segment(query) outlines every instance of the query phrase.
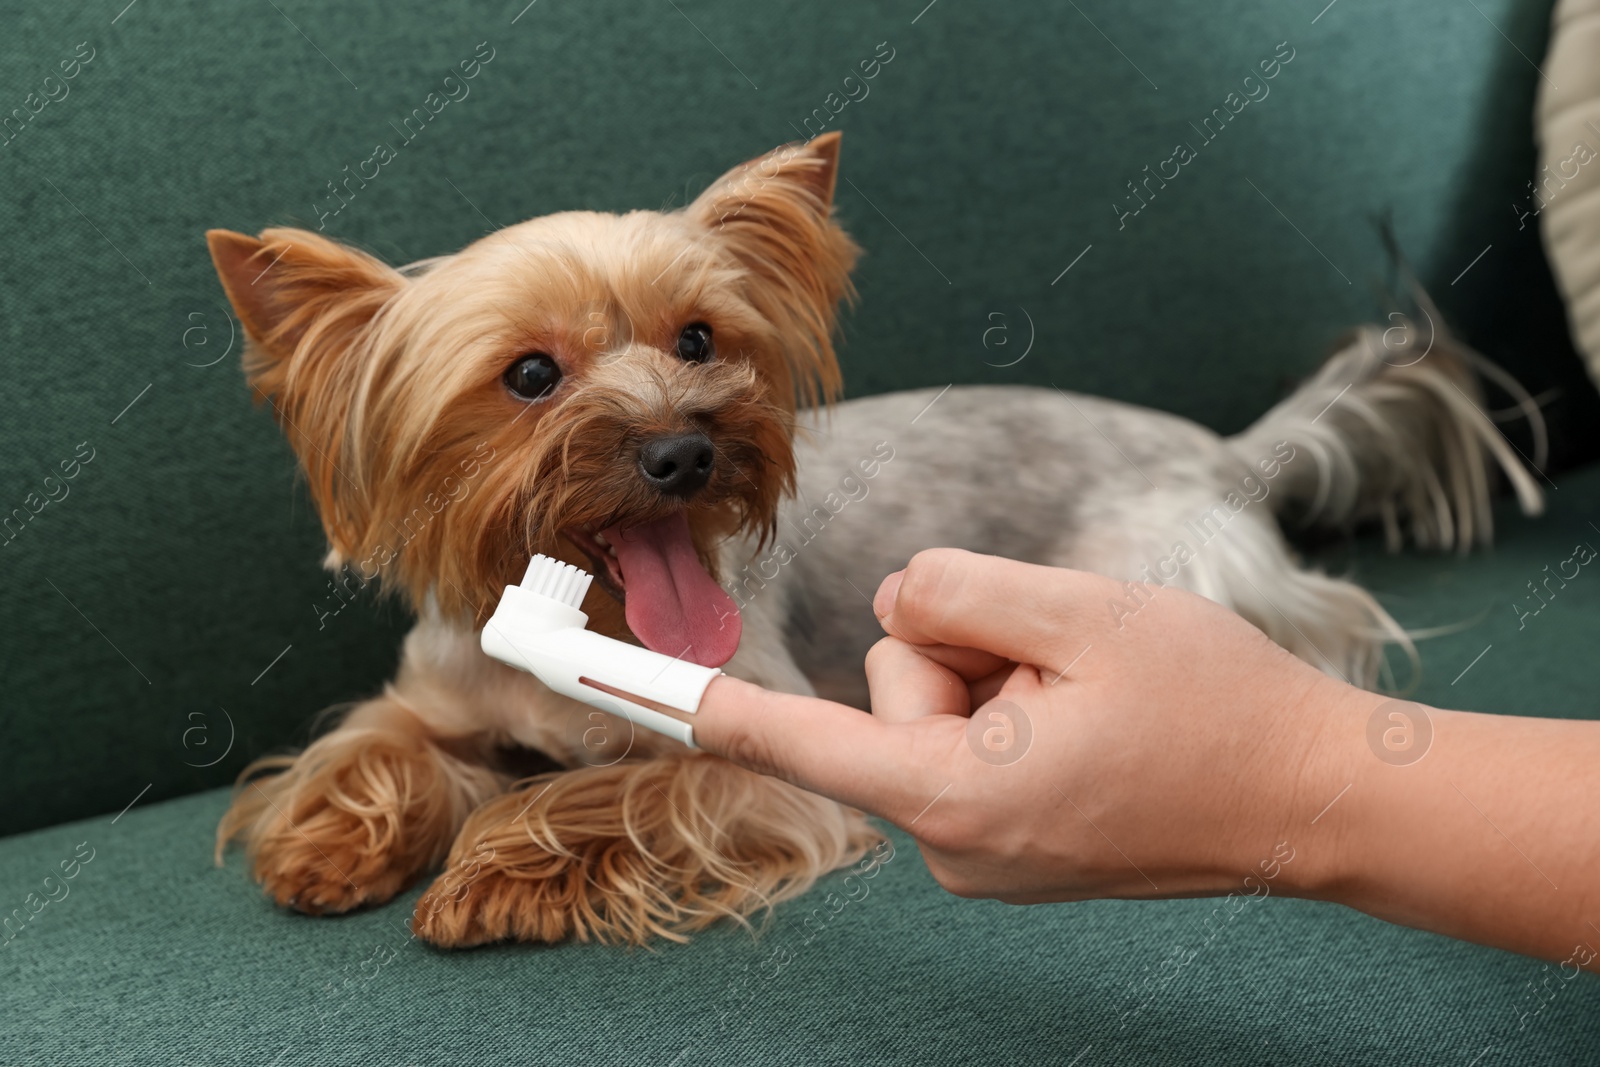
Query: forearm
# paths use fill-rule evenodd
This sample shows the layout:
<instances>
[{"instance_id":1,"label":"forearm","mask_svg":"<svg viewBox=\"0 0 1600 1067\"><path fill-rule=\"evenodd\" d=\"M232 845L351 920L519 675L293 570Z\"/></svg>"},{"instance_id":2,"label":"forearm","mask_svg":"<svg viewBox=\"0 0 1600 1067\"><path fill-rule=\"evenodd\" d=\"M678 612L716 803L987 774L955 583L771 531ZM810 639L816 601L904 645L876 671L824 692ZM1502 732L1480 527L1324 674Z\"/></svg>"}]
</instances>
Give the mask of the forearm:
<instances>
[{"instance_id":1,"label":"forearm","mask_svg":"<svg viewBox=\"0 0 1600 1067\"><path fill-rule=\"evenodd\" d=\"M1349 697L1301 777L1303 796L1342 796L1305 828L1295 891L1302 895L1338 902L1383 919L1586 969L1600 970L1600 722L1538 719L1439 710L1363 694ZM1431 742L1407 752L1384 745L1384 738L1420 742L1431 726Z\"/></svg>"}]
</instances>

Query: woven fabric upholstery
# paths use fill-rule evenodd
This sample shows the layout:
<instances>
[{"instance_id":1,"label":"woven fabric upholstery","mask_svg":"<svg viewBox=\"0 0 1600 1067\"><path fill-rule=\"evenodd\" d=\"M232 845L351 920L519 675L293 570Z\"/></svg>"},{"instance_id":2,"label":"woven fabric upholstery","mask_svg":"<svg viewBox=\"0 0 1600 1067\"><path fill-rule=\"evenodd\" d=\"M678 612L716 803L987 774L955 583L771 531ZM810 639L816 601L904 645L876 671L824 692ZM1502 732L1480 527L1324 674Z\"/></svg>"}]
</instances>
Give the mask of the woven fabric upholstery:
<instances>
[{"instance_id":1,"label":"woven fabric upholstery","mask_svg":"<svg viewBox=\"0 0 1600 1067\"><path fill-rule=\"evenodd\" d=\"M1423 701L1573 717L1593 714L1595 587L1577 582L1523 629L1510 604L1600 522L1600 471L1574 469L1596 455L1600 403L1572 349L1536 233L1511 212L1535 166L1530 121L1549 8L1503 0L1424 6L1224 0L1204 5L699 0L471 5L115 0L110 5L8 4L0 48L0 233L0 514L16 515L0 543L0 832L0 913L22 908L63 861L77 863L67 896L44 906L0 952L0 1064L582 1063L1537 1064L1600 1062L1600 986L1523 959L1387 926L1333 906L1274 900L1250 906L1207 941L1214 902L1102 903L1027 909L958 901L937 890L906 840L863 899L849 901L840 877L780 912L761 942L731 928L649 953L579 945L437 954L407 938L408 902L333 921L274 911L247 882L240 859L214 870L209 843L230 779L250 757L307 739L320 709L373 692L392 670L405 613L367 598L325 621L321 533L270 415L252 408L238 370L238 343L201 239L207 227L317 226L397 263L452 251L494 227L553 210L679 206L729 165L805 133L845 129L839 214L867 250L841 350L851 394L952 382L1053 384L1177 411L1223 431L1238 430L1314 366L1343 328L1386 312L1371 294L1388 270L1373 220L1383 213L1458 329L1549 401L1558 490L1546 519L1502 518L1502 544L1467 560L1347 554L1330 562L1355 571L1407 625L1469 624L1424 646ZM402 122L476 55L478 74L403 143ZM382 142L396 157L343 204L329 193ZM1173 157L1179 141L1192 146L1175 179L1129 190ZM1213 138L1202 123L1253 95Z\"/></svg>"}]
</instances>

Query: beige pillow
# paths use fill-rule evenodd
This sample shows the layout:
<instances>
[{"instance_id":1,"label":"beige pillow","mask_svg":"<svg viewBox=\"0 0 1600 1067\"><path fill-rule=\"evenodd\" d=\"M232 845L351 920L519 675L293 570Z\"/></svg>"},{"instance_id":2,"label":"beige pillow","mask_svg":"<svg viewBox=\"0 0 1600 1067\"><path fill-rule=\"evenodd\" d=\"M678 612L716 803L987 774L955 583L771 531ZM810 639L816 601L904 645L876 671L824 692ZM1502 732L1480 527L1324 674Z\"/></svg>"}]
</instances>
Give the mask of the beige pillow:
<instances>
[{"instance_id":1,"label":"beige pillow","mask_svg":"<svg viewBox=\"0 0 1600 1067\"><path fill-rule=\"evenodd\" d=\"M1600 385L1600 0L1559 0L1554 9L1551 42L1540 79L1535 121L1539 150L1539 170L1512 209L1524 226L1538 222L1576 343L1584 356L1592 379Z\"/></svg>"}]
</instances>

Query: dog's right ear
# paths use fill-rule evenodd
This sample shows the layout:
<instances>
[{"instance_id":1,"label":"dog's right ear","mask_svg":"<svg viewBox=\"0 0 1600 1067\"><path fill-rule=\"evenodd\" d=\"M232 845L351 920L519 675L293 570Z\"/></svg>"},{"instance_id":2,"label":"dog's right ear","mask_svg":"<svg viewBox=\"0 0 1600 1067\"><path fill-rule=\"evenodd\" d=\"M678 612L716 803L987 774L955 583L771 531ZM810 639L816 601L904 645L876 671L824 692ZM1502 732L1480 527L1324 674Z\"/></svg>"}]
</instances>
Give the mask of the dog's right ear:
<instances>
[{"instance_id":1,"label":"dog's right ear","mask_svg":"<svg viewBox=\"0 0 1600 1067\"><path fill-rule=\"evenodd\" d=\"M207 242L222 285L248 336L243 369L258 401L268 401L305 472L335 559L358 543L371 522L367 496L350 478L352 405L358 394L366 362L365 338L377 312L408 284L401 274L373 257L313 233L297 229L267 229L257 238L219 229L208 232Z\"/></svg>"},{"instance_id":2,"label":"dog's right ear","mask_svg":"<svg viewBox=\"0 0 1600 1067\"><path fill-rule=\"evenodd\" d=\"M258 399L288 400L290 395L333 386L338 378L355 370L341 356L378 310L406 284L403 276L374 257L311 232L289 228L273 228L255 238L227 230L208 230L207 243L221 283L251 342L245 356L245 372Z\"/></svg>"}]
</instances>

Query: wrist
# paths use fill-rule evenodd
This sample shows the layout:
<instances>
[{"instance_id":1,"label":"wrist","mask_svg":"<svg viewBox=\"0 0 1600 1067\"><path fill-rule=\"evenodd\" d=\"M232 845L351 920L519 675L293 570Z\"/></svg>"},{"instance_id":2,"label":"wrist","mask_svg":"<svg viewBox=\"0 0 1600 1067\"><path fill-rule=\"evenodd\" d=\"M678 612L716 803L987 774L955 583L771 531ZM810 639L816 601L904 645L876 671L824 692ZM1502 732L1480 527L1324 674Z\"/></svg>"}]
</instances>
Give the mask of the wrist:
<instances>
[{"instance_id":1,"label":"wrist","mask_svg":"<svg viewBox=\"0 0 1600 1067\"><path fill-rule=\"evenodd\" d=\"M1257 763L1262 786L1246 798L1260 817L1249 820L1249 846L1228 850L1241 872L1256 879L1228 891L1257 895L1269 893L1335 902L1386 921L1538 956L1570 968L1600 967L1592 914L1600 897L1600 815L1595 814L1592 768L1600 763L1600 731L1590 722L1528 718L1446 710L1353 689L1331 681L1307 688L1288 709L1292 719L1275 741L1261 746L1283 764L1277 774ZM1267 864L1251 857L1272 854Z\"/></svg>"},{"instance_id":2,"label":"wrist","mask_svg":"<svg viewBox=\"0 0 1600 1067\"><path fill-rule=\"evenodd\" d=\"M1366 803L1375 773L1415 759L1431 739L1426 712L1432 709L1361 689L1322 675L1284 712L1289 725L1289 740L1280 748L1280 773L1273 778L1275 792L1263 799L1263 842L1281 854L1282 870L1274 881L1274 893L1346 904L1360 880L1366 845L1372 840L1371 809Z\"/></svg>"}]
</instances>

